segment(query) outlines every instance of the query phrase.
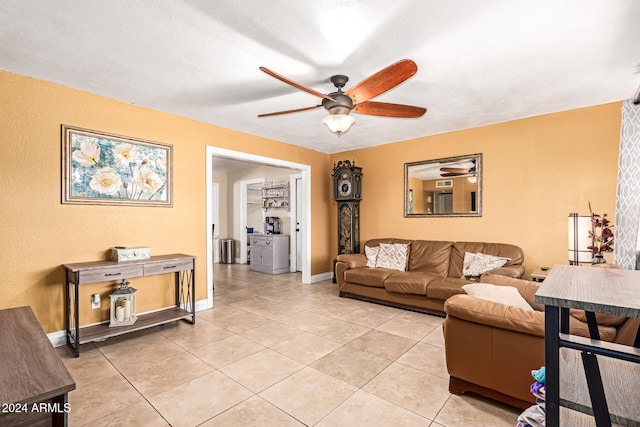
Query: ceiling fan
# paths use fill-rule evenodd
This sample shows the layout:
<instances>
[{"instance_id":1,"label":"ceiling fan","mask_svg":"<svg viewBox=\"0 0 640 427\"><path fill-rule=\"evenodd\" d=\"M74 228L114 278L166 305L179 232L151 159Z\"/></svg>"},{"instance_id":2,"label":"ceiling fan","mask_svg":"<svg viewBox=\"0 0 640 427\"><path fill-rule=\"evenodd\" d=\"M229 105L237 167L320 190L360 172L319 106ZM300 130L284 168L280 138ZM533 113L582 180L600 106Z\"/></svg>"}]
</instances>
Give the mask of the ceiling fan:
<instances>
[{"instance_id":1,"label":"ceiling fan","mask_svg":"<svg viewBox=\"0 0 640 427\"><path fill-rule=\"evenodd\" d=\"M462 176L470 174L474 175L476 170L475 167L475 162L473 162L473 166L469 167L457 166L459 167L441 167L440 170L441 174L439 175L442 177L453 177Z\"/></svg>"},{"instance_id":2,"label":"ceiling fan","mask_svg":"<svg viewBox=\"0 0 640 427\"><path fill-rule=\"evenodd\" d=\"M469 168L464 168L446 167L442 167L441 169L440 167L441 177L453 177L465 175L469 173Z\"/></svg>"},{"instance_id":3,"label":"ceiling fan","mask_svg":"<svg viewBox=\"0 0 640 427\"><path fill-rule=\"evenodd\" d=\"M298 89L323 99L322 103L314 106L276 112L261 114L257 117L266 117L310 110L323 107L329 112L329 116L324 118L323 122L331 131L339 136L347 132L355 122L354 118L348 114L351 112L370 115L401 118L414 118L421 117L427 111L426 108L399 104L369 101L373 98L395 87L413 76L417 71L417 65L411 59L404 59L389 66L368 77L345 92L342 90L349 79L344 75L333 75L330 80L338 90L328 94L324 94L294 81L264 67L260 67L260 70L273 77Z\"/></svg>"}]
</instances>

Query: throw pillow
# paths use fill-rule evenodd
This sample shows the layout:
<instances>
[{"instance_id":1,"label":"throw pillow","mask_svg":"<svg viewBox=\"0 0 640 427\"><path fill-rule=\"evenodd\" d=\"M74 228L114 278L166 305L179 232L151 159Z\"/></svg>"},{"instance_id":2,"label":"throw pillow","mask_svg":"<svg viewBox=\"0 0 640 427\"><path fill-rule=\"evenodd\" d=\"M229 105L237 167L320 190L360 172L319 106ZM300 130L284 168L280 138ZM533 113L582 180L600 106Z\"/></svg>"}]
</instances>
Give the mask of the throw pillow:
<instances>
[{"instance_id":1,"label":"throw pillow","mask_svg":"<svg viewBox=\"0 0 640 427\"><path fill-rule=\"evenodd\" d=\"M392 244L380 243L378 256L376 262L376 267L383 268L393 269L401 271L405 271L406 269L408 249L409 245L405 244Z\"/></svg>"},{"instance_id":2,"label":"throw pillow","mask_svg":"<svg viewBox=\"0 0 640 427\"><path fill-rule=\"evenodd\" d=\"M375 247L373 247L365 246L365 253L367 260L367 267L371 268L376 267L376 261L378 256L379 250L379 246Z\"/></svg>"},{"instance_id":3,"label":"throw pillow","mask_svg":"<svg viewBox=\"0 0 640 427\"><path fill-rule=\"evenodd\" d=\"M521 308L527 311L533 311L533 309L522 296L515 287L509 286L501 286L483 283L476 284L469 284L462 286L463 290L469 295L482 299L507 305Z\"/></svg>"},{"instance_id":4,"label":"throw pillow","mask_svg":"<svg viewBox=\"0 0 640 427\"><path fill-rule=\"evenodd\" d=\"M463 263L463 275L466 277L477 277L488 271L501 267L507 263L510 259L508 258L499 257L481 253L473 253L465 252L465 255Z\"/></svg>"}]
</instances>

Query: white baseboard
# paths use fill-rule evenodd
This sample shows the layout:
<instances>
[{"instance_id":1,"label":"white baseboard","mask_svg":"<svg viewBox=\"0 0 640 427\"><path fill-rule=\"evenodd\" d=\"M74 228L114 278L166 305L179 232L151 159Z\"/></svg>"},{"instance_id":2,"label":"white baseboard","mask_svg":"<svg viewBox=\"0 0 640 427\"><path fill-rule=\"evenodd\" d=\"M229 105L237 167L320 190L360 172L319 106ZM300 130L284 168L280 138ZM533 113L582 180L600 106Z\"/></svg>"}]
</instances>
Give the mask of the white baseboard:
<instances>
[{"instance_id":1,"label":"white baseboard","mask_svg":"<svg viewBox=\"0 0 640 427\"><path fill-rule=\"evenodd\" d=\"M330 280L334 277L332 272L326 272L324 273L319 274L315 275L312 275L311 278L310 283L315 283L323 281Z\"/></svg>"},{"instance_id":2,"label":"white baseboard","mask_svg":"<svg viewBox=\"0 0 640 427\"><path fill-rule=\"evenodd\" d=\"M195 309L197 313L198 312L210 308L208 305L208 300L206 299L202 299L204 300L200 300L196 301Z\"/></svg>"},{"instance_id":3,"label":"white baseboard","mask_svg":"<svg viewBox=\"0 0 640 427\"><path fill-rule=\"evenodd\" d=\"M66 345L66 331L64 330L48 333L47 336L53 347L58 347ZM201 300L197 300L195 306L196 312L208 309L208 303L206 299ZM157 309L159 310L154 310L139 314L145 314L161 310L163 309ZM99 322L94 324L107 323L106 322ZM92 326L90 325L84 325L87 326Z\"/></svg>"},{"instance_id":4,"label":"white baseboard","mask_svg":"<svg viewBox=\"0 0 640 427\"><path fill-rule=\"evenodd\" d=\"M63 330L55 332L51 333L50 332L47 336L49 340L54 347L58 347L62 346L66 344L66 331L64 330Z\"/></svg>"}]
</instances>

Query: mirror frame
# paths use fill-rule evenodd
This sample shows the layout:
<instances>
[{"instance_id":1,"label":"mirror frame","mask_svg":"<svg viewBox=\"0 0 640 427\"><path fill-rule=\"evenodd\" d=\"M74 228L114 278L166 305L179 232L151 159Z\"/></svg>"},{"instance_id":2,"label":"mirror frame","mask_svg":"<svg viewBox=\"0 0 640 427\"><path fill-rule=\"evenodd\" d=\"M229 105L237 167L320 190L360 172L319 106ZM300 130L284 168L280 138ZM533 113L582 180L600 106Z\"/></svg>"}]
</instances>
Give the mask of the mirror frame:
<instances>
[{"instance_id":1,"label":"mirror frame","mask_svg":"<svg viewBox=\"0 0 640 427\"><path fill-rule=\"evenodd\" d=\"M451 157L405 163L404 166L404 218L411 218L440 217L482 217L482 198L483 194L482 185L482 174L483 170L482 153L473 154ZM477 210L473 212L447 213L446 214L426 213L408 213L409 203L409 168L413 166L419 166L433 164L441 164L443 168L448 166L446 164L459 162L463 160L467 160L475 157L476 165L476 176L478 189L477 192Z\"/></svg>"}]
</instances>

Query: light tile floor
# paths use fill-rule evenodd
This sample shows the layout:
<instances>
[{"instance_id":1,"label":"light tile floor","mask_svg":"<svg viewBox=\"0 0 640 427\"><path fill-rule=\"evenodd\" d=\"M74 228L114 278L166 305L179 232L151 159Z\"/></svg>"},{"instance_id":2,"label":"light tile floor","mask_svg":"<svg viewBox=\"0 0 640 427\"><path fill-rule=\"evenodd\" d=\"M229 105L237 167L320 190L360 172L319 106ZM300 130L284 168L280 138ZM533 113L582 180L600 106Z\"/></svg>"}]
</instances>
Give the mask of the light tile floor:
<instances>
[{"instance_id":1,"label":"light tile floor","mask_svg":"<svg viewBox=\"0 0 640 427\"><path fill-rule=\"evenodd\" d=\"M456 396L449 393L441 326L442 318L339 297L337 287L329 281L308 285L301 284L301 274L266 275L250 271L246 265L215 265L214 309L197 312L197 324L179 322L82 346L80 358L73 358L65 346L57 349L77 383L77 389L70 393L70 426L353 426L412 426L455 427L461 426L514 427L520 411L473 395Z\"/></svg>"}]
</instances>

